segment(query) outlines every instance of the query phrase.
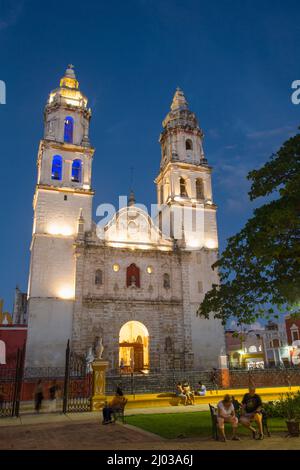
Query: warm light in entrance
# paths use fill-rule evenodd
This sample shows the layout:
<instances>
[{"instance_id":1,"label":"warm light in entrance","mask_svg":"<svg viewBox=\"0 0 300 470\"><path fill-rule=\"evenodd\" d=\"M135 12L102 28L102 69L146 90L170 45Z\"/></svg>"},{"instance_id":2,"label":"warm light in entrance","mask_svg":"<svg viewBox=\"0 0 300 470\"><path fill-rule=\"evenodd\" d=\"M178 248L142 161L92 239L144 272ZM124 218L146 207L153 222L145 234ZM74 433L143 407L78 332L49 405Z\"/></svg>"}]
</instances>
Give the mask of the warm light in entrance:
<instances>
[{"instance_id":1,"label":"warm light in entrance","mask_svg":"<svg viewBox=\"0 0 300 470\"><path fill-rule=\"evenodd\" d=\"M141 322L135 321L130 321L121 327L119 338L119 365L122 365L123 372L144 372L149 370L149 334L147 328Z\"/></svg>"}]
</instances>

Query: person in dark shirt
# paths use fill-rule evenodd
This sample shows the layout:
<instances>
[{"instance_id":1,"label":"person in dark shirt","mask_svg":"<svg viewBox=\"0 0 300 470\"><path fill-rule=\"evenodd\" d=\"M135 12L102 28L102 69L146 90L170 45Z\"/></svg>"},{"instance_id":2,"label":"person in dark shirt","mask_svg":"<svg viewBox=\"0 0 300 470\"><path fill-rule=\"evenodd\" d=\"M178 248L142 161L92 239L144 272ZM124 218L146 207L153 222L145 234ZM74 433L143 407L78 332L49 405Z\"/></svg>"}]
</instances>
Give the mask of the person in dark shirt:
<instances>
[{"instance_id":1,"label":"person in dark shirt","mask_svg":"<svg viewBox=\"0 0 300 470\"><path fill-rule=\"evenodd\" d=\"M116 395L121 396L123 396L124 395L121 387L121 386L120 382L117 386L116 391Z\"/></svg>"},{"instance_id":2,"label":"person in dark shirt","mask_svg":"<svg viewBox=\"0 0 300 470\"><path fill-rule=\"evenodd\" d=\"M251 424L252 421L255 421L258 427L259 431L259 435L258 439L263 439L262 412L261 413L262 407L262 401L260 396L255 393L255 387L249 387L249 392L244 395L242 402L242 415L240 421L245 427L249 428L252 432L253 438L256 438L256 430Z\"/></svg>"},{"instance_id":3,"label":"person in dark shirt","mask_svg":"<svg viewBox=\"0 0 300 470\"><path fill-rule=\"evenodd\" d=\"M35 408L36 412L39 413L41 408L43 399L44 399L43 390L42 380L40 379L39 379L36 385L34 394Z\"/></svg>"}]
</instances>

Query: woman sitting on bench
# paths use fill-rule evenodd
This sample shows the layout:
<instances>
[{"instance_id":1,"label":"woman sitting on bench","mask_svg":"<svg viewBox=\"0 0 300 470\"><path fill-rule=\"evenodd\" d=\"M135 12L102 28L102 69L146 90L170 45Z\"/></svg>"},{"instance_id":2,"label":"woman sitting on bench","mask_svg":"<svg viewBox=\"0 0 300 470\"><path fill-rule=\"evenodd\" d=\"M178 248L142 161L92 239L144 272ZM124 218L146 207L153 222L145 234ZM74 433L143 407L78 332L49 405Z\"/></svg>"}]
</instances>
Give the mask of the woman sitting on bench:
<instances>
[{"instance_id":1,"label":"woman sitting on bench","mask_svg":"<svg viewBox=\"0 0 300 470\"><path fill-rule=\"evenodd\" d=\"M221 436L221 440L226 441L224 426L225 423L230 423L233 429L233 433L232 440L240 440L236 433L238 425L238 418L236 417L234 407L232 402L232 398L227 394L224 399L219 402L217 406L217 422L218 426Z\"/></svg>"}]
</instances>

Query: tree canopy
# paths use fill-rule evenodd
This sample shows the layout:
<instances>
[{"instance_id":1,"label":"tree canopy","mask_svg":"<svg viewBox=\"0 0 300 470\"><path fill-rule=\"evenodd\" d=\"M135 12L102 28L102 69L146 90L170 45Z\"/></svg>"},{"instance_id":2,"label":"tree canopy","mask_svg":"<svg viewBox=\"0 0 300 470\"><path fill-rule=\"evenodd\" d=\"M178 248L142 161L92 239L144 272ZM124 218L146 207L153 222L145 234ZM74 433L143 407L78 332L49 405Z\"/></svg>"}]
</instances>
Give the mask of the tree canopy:
<instances>
[{"instance_id":1,"label":"tree canopy","mask_svg":"<svg viewBox=\"0 0 300 470\"><path fill-rule=\"evenodd\" d=\"M267 201L253 212L253 216L249 219L240 232L228 239L227 246L217 262L213 265L213 269L217 269L220 277L220 285L213 285L211 290L207 292L203 301L198 310L198 315L207 318L211 313L225 324L232 316L239 324L244 323L249 324L260 318L276 317L278 311L289 311L295 314L300 308L300 132L284 143L278 152L272 155L268 162L260 169L251 171L247 177L251 182L251 188L249 194L250 200L268 196Z\"/></svg>"}]
</instances>

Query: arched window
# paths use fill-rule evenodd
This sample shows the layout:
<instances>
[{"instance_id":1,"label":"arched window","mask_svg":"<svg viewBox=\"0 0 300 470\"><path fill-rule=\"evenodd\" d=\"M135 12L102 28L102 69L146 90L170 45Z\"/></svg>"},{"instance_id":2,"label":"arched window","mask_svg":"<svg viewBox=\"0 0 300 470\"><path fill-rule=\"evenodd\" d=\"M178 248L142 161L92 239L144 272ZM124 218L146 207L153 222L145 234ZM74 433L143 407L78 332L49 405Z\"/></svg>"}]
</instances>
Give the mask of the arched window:
<instances>
[{"instance_id":1,"label":"arched window","mask_svg":"<svg viewBox=\"0 0 300 470\"><path fill-rule=\"evenodd\" d=\"M182 197L186 197L187 195L185 179L184 178L180 178L180 196Z\"/></svg>"},{"instance_id":2,"label":"arched window","mask_svg":"<svg viewBox=\"0 0 300 470\"><path fill-rule=\"evenodd\" d=\"M140 287L140 270L135 264L131 264L131 265L127 267L126 274L126 283L127 287Z\"/></svg>"},{"instance_id":3,"label":"arched window","mask_svg":"<svg viewBox=\"0 0 300 470\"><path fill-rule=\"evenodd\" d=\"M77 182L80 183L82 178L82 162L80 159L76 159L73 161L72 168L72 176L71 178L73 182Z\"/></svg>"},{"instance_id":4,"label":"arched window","mask_svg":"<svg viewBox=\"0 0 300 470\"><path fill-rule=\"evenodd\" d=\"M6 365L6 346L4 341L2 340L0 340L0 364L4 365L5 363Z\"/></svg>"},{"instance_id":5,"label":"arched window","mask_svg":"<svg viewBox=\"0 0 300 470\"><path fill-rule=\"evenodd\" d=\"M163 286L165 289L169 289L170 287L170 275L168 273L164 273L163 278Z\"/></svg>"},{"instance_id":6,"label":"arched window","mask_svg":"<svg viewBox=\"0 0 300 470\"><path fill-rule=\"evenodd\" d=\"M204 187L202 179L199 179L199 177L196 181L196 197L199 201L200 200L204 199Z\"/></svg>"},{"instance_id":7,"label":"arched window","mask_svg":"<svg viewBox=\"0 0 300 470\"><path fill-rule=\"evenodd\" d=\"M95 273L95 285L102 285L103 283L103 278L102 271L101 269L97 269Z\"/></svg>"},{"instance_id":8,"label":"arched window","mask_svg":"<svg viewBox=\"0 0 300 470\"><path fill-rule=\"evenodd\" d=\"M67 116L65 119L64 124L64 142L71 143L73 143L73 136L74 120L71 116Z\"/></svg>"},{"instance_id":9,"label":"arched window","mask_svg":"<svg viewBox=\"0 0 300 470\"><path fill-rule=\"evenodd\" d=\"M186 147L186 150L193 150L193 144L191 139L187 139L185 143Z\"/></svg>"},{"instance_id":10,"label":"arched window","mask_svg":"<svg viewBox=\"0 0 300 470\"><path fill-rule=\"evenodd\" d=\"M62 164L63 166L62 157L59 155L54 155L52 161L52 171L51 176L52 180L62 180Z\"/></svg>"}]
</instances>

